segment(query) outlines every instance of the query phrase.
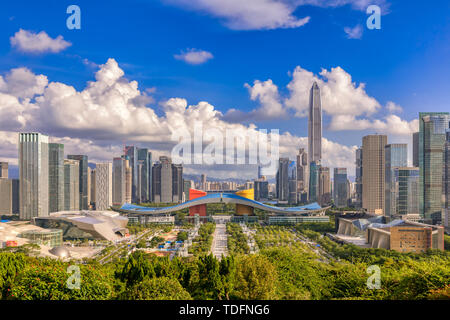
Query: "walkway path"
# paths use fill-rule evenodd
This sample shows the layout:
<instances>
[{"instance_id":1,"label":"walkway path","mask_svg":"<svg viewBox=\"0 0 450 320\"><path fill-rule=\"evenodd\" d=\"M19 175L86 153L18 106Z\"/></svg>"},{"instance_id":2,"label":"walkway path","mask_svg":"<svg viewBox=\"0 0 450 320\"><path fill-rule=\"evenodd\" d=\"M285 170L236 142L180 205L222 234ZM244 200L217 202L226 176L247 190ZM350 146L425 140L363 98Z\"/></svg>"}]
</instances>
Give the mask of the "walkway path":
<instances>
[{"instance_id":1,"label":"walkway path","mask_svg":"<svg viewBox=\"0 0 450 320\"><path fill-rule=\"evenodd\" d=\"M215 233L214 231L211 250L212 254L218 259L220 260L222 256L227 256L228 252L228 236L226 232L226 223L231 220L231 216L212 216L216 224Z\"/></svg>"}]
</instances>

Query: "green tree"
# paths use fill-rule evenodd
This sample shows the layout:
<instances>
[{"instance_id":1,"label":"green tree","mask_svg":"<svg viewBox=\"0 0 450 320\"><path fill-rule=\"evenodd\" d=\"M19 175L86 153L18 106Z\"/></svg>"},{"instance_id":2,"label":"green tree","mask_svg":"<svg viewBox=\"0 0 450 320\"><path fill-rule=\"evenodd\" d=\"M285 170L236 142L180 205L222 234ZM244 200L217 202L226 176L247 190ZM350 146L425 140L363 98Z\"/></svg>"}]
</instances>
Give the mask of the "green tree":
<instances>
[{"instance_id":1,"label":"green tree","mask_svg":"<svg viewBox=\"0 0 450 320\"><path fill-rule=\"evenodd\" d=\"M139 251L134 251L129 257L122 270L117 274L117 278L126 283L126 287L130 287L137 283L143 281L147 277L151 278L155 276L155 272L153 267L145 256L143 252Z\"/></svg>"},{"instance_id":2,"label":"green tree","mask_svg":"<svg viewBox=\"0 0 450 320\"><path fill-rule=\"evenodd\" d=\"M141 282L137 283L126 291L125 295L121 298L131 300L190 300L192 299L190 295L180 284L177 279L173 279L166 277L161 277L159 278L147 278Z\"/></svg>"},{"instance_id":3,"label":"green tree","mask_svg":"<svg viewBox=\"0 0 450 320\"><path fill-rule=\"evenodd\" d=\"M254 300L264 300L274 298L274 293L275 285L277 278L277 273L276 269L270 261L266 257L259 255L249 255L241 257L237 267L237 272L236 287L234 293L239 299Z\"/></svg>"},{"instance_id":4,"label":"green tree","mask_svg":"<svg viewBox=\"0 0 450 320\"><path fill-rule=\"evenodd\" d=\"M20 253L13 253L5 252L0 254L0 299L3 299L6 295L8 290L10 290L10 286L14 281L19 271L22 270L25 265L25 258L24 254Z\"/></svg>"}]
</instances>

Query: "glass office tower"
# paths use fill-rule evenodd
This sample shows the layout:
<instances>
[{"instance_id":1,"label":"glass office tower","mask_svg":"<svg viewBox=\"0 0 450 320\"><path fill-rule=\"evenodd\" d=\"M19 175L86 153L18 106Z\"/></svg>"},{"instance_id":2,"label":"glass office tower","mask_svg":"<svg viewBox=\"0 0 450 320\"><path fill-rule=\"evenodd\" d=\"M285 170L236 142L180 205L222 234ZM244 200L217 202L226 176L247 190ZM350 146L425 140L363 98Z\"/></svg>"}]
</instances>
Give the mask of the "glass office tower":
<instances>
[{"instance_id":1,"label":"glass office tower","mask_svg":"<svg viewBox=\"0 0 450 320\"><path fill-rule=\"evenodd\" d=\"M419 179L420 187L419 197L420 213L426 223L436 224L441 222L442 214L443 167L444 153L443 154L446 137L446 132L449 128L450 117L450 113L419 113L419 157L420 175Z\"/></svg>"},{"instance_id":2,"label":"glass office tower","mask_svg":"<svg viewBox=\"0 0 450 320\"><path fill-rule=\"evenodd\" d=\"M392 180L394 186L392 195L393 201L391 216L395 216L399 218L401 216L415 214L419 214L419 201L417 196L419 191L419 168L415 167L397 167L393 169L393 176Z\"/></svg>"},{"instance_id":3,"label":"glass office tower","mask_svg":"<svg viewBox=\"0 0 450 320\"><path fill-rule=\"evenodd\" d=\"M88 156L84 155L68 155L68 159L75 160L79 162L79 207L80 210L88 210L88 194L89 190L88 179Z\"/></svg>"},{"instance_id":4,"label":"glass office tower","mask_svg":"<svg viewBox=\"0 0 450 320\"><path fill-rule=\"evenodd\" d=\"M309 194L308 198L309 202L316 202L320 199L318 199L319 193L319 172L321 165L320 166L320 161L314 161L309 164L310 171L309 178L310 176L309 185Z\"/></svg>"},{"instance_id":5,"label":"glass office tower","mask_svg":"<svg viewBox=\"0 0 450 320\"><path fill-rule=\"evenodd\" d=\"M18 147L19 157L19 193L20 219L25 220L30 220L34 217L48 216L49 210L48 202L49 200L49 175L48 171L49 167L48 156L48 136L38 133L19 133L19 143Z\"/></svg>"},{"instance_id":6,"label":"glass office tower","mask_svg":"<svg viewBox=\"0 0 450 320\"><path fill-rule=\"evenodd\" d=\"M49 155L49 213L56 212L64 210L64 144L51 143L48 145Z\"/></svg>"},{"instance_id":7,"label":"glass office tower","mask_svg":"<svg viewBox=\"0 0 450 320\"><path fill-rule=\"evenodd\" d=\"M396 213L395 205L396 206L395 192L394 169L398 167L407 167L407 144L389 144L385 146L385 206L384 215L388 217Z\"/></svg>"},{"instance_id":8,"label":"glass office tower","mask_svg":"<svg viewBox=\"0 0 450 320\"><path fill-rule=\"evenodd\" d=\"M339 208L346 207L348 204L349 195L348 192L348 188L347 183L348 185L347 176L347 169L345 168L334 168L334 181L333 179L334 188L333 186L334 202L335 206Z\"/></svg>"}]
</instances>

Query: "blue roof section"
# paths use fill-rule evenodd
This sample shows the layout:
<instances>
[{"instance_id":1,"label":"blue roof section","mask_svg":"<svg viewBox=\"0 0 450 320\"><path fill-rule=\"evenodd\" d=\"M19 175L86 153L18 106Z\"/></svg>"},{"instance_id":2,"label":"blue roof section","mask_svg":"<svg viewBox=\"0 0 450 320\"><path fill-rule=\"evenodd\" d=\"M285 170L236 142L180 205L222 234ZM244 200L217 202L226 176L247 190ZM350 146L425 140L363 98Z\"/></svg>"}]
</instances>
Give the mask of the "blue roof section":
<instances>
[{"instance_id":1,"label":"blue roof section","mask_svg":"<svg viewBox=\"0 0 450 320\"><path fill-rule=\"evenodd\" d=\"M316 202L306 205L294 207L280 207L268 205L257 201L242 197L238 195L231 193L213 193L215 194L210 194L172 206L164 207L147 207L130 204L124 204L119 210L132 211L138 213L150 213L154 212L156 213L162 210L168 211L166 210L175 211L180 210L184 208L194 206L199 204L203 204L205 200L216 199L218 203L222 199L226 199L239 200L248 203L249 206L257 206L261 207L265 210L270 211L281 211L289 213L314 210L318 210L322 207Z\"/></svg>"}]
</instances>

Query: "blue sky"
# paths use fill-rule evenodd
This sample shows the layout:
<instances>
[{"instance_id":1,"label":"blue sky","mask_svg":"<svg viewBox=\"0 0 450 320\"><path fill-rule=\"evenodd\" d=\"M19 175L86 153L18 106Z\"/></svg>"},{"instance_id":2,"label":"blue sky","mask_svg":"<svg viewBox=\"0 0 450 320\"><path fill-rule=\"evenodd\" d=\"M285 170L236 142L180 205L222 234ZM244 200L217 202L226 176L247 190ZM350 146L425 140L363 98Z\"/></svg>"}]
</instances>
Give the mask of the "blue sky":
<instances>
[{"instance_id":1,"label":"blue sky","mask_svg":"<svg viewBox=\"0 0 450 320\"><path fill-rule=\"evenodd\" d=\"M287 86L292 80L292 74L297 66L318 76L322 69L342 68L355 84L365 83L364 93L378 102L381 107L376 113L360 114L356 118L372 121L386 117L390 113L384 108L389 101L403 108L396 116L409 123L416 119L419 111L450 111L450 58L450 1L433 1L433 6L421 1L312 0L308 1L285 0L280 2L288 9L287 17L299 20L308 16L310 21L299 27L271 26L271 19L249 26L256 18L251 4L259 1L249 1L248 13L221 5L217 0L161 0L101 1L16 1L1 3L0 18L0 74L5 76L12 68L27 68L37 75L44 74L50 82L59 82L72 86L78 91L85 89L87 81L94 81L98 68L112 58L117 62L127 80L136 80L142 92L147 88L152 101L148 106L159 116L164 116L163 102L174 97L184 98L190 106L205 100L224 114L231 108L247 113L260 108L261 100L250 100L250 89L256 80L263 82L271 79L277 90L278 99L285 109L283 101L292 95ZM36 33L44 31L53 39L60 35L72 45L58 52L33 53L20 50L12 45L10 39L21 29ZM307 117L294 117L295 108L290 108L287 117L249 118L242 123L252 122L263 128L276 128L299 137L305 137L307 133ZM366 126L360 130L329 129L333 114L324 112L324 137L345 146L359 145L363 135L384 130ZM377 3L382 7L381 30L369 30L366 26L366 4ZM190 64L173 56L188 52L192 48L210 53L212 58L201 64ZM66 8L71 4L77 4L81 9L81 30L69 30L66 26ZM357 39L349 39L343 28L359 26L361 31ZM393 133L386 129L394 140L409 142L410 132ZM63 137L62 127L50 133ZM263 0L260 6L269 5L276 0ZM277 16L273 9L266 14ZM82 140L90 137L78 136ZM313 5L299 5L306 2Z\"/></svg>"}]
</instances>

